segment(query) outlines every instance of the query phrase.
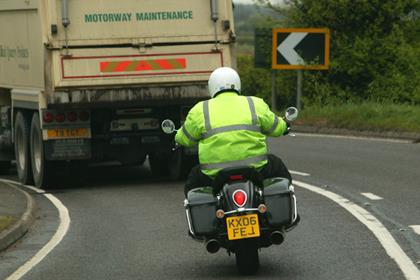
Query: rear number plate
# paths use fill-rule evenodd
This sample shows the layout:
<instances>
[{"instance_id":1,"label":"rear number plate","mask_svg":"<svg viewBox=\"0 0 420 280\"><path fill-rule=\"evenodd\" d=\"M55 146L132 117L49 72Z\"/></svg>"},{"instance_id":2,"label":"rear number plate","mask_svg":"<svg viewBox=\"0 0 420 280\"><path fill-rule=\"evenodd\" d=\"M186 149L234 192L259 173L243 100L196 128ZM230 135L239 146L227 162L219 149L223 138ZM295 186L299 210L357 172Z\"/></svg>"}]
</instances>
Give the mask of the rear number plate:
<instances>
[{"instance_id":1,"label":"rear number plate","mask_svg":"<svg viewBox=\"0 0 420 280\"><path fill-rule=\"evenodd\" d=\"M258 214L251 214L249 215L229 217L226 220L227 225L228 239L231 240L242 239L247 238L258 237L260 236L260 232L258 218Z\"/></svg>"}]
</instances>

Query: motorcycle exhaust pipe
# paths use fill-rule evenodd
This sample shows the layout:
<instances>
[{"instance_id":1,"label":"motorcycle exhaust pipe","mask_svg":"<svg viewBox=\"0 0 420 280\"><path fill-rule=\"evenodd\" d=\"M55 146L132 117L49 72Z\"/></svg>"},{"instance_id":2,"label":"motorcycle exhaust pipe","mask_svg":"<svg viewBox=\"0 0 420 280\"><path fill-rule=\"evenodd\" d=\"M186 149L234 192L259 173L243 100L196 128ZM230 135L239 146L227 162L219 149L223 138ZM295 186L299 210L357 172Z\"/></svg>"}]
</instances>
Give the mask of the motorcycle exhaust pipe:
<instances>
[{"instance_id":1,"label":"motorcycle exhaust pipe","mask_svg":"<svg viewBox=\"0 0 420 280\"><path fill-rule=\"evenodd\" d=\"M206 241L205 246L207 251L212 254L218 252L220 248L220 242L214 239L209 239L211 240Z\"/></svg>"},{"instance_id":2,"label":"motorcycle exhaust pipe","mask_svg":"<svg viewBox=\"0 0 420 280\"><path fill-rule=\"evenodd\" d=\"M270 234L270 240L272 244L279 245L284 242L285 237L283 233L279 231L275 231Z\"/></svg>"}]
</instances>

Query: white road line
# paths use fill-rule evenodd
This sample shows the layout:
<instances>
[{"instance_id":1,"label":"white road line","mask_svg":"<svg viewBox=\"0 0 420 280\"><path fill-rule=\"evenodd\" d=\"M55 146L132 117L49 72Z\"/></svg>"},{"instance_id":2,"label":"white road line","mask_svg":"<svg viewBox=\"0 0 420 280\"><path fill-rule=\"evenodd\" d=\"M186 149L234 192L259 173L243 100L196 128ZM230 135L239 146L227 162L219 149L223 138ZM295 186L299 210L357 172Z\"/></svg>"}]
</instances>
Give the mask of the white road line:
<instances>
[{"instance_id":1,"label":"white road line","mask_svg":"<svg viewBox=\"0 0 420 280\"><path fill-rule=\"evenodd\" d=\"M41 194L45 193L45 191L41 189L36 188L31 186L25 186L20 184L19 182L11 180L5 179L0 179L0 181L7 183L8 183L18 186L22 186L30 189L36 192Z\"/></svg>"},{"instance_id":2,"label":"white road line","mask_svg":"<svg viewBox=\"0 0 420 280\"><path fill-rule=\"evenodd\" d=\"M406 279L412 280L416 280L420 279L420 272L416 266L400 247L391 234L379 220L368 211L341 196L334 193L312 185L294 180L294 185L308 190L317 193L330 199L338 204L349 212L369 229L379 241L387 253L397 264L403 273Z\"/></svg>"},{"instance_id":3,"label":"white road line","mask_svg":"<svg viewBox=\"0 0 420 280\"><path fill-rule=\"evenodd\" d=\"M48 199L50 200L53 205L57 208L59 213L60 223L58 228L56 232L50 241L27 262L23 265L5 280L17 280L21 278L47 256L62 240L66 234L69 228L71 222L68 210L61 201L51 194L46 194L45 191L35 188L31 186L22 186L44 195ZM9 182L20 185L19 183L13 181L7 180L3 180L1 181Z\"/></svg>"},{"instance_id":4,"label":"white road line","mask_svg":"<svg viewBox=\"0 0 420 280\"><path fill-rule=\"evenodd\" d=\"M289 170L290 173L295 175L306 176L310 176L310 174L302 172L294 171L293 170Z\"/></svg>"},{"instance_id":5,"label":"white road line","mask_svg":"<svg viewBox=\"0 0 420 280\"><path fill-rule=\"evenodd\" d=\"M371 200L382 200L383 198L372 193L360 193L364 196Z\"/></svg>"},{"instance_id":6,"label":"white road line","mask_svg":"<svg viewBox=\"0 0 420 280\"><path fill-rule=\"evenodd\" d=\"M411 227L416 234L420 235L420 225L412 225L408 227Z\"/></svg>"}]
</instances>

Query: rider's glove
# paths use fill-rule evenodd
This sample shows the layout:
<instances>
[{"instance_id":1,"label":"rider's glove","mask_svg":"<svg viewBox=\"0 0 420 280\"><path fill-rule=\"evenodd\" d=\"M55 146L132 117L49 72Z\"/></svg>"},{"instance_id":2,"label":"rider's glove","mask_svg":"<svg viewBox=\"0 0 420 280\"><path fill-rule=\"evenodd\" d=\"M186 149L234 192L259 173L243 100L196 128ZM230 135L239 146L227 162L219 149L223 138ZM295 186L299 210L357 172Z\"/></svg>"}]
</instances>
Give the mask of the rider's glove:
<instances>
[{"instance_id":1,"label":"rider's glove","mask_svg":"<svg viewBox=\"0 0 420 280\"><path fill-rule=\"evenodd\" d=\"M175 142L173 148L172 146L172 151L175 151L181 148L182 147L179 143Z\"/></svg>"},{"instance_id":2,"label":"rider's glove","mask_svg":"<svg viewBox=\"0 0 420 280\"><path fill-rule=\"evenodd\" d=\"M284 133L282 134L285 135L289 134L291 130L290 123L286 121L286 129Z\"/></svg>"}]
</instances>

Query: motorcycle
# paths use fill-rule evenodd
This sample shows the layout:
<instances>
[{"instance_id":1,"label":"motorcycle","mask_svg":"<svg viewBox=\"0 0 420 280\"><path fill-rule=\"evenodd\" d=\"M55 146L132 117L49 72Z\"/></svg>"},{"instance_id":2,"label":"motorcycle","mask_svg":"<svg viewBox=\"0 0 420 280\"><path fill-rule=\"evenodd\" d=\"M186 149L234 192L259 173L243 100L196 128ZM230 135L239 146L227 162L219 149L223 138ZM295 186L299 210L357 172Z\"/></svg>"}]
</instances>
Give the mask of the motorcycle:
<instances>
[{"instance_id":1,"label":"motorcycle","mask_svg":"<svg viewBox=\"0 0 420 280\"><path fill-rule=\"evenodd\" d=\"M217 253L221 247L226 249L229 255L234 252L236 259L236 263L239 273L246 275L255 274L259 268L259 249L281 244L285 238L285 233L296 227L300 219L297 210L296 196L293 187L287 178L272 178L263 180L255 168L245 166L225 169L220 171L211 186L202 187L190 190L184 202L189 235L195 240L204 242L206 250L210 253ZM290 122L297 118L298 109L291 107L286 110L284 119ZM165 119L162 123L163 132L170 134L176 131L173 122Z\"/></svg>"}]
</instances>

